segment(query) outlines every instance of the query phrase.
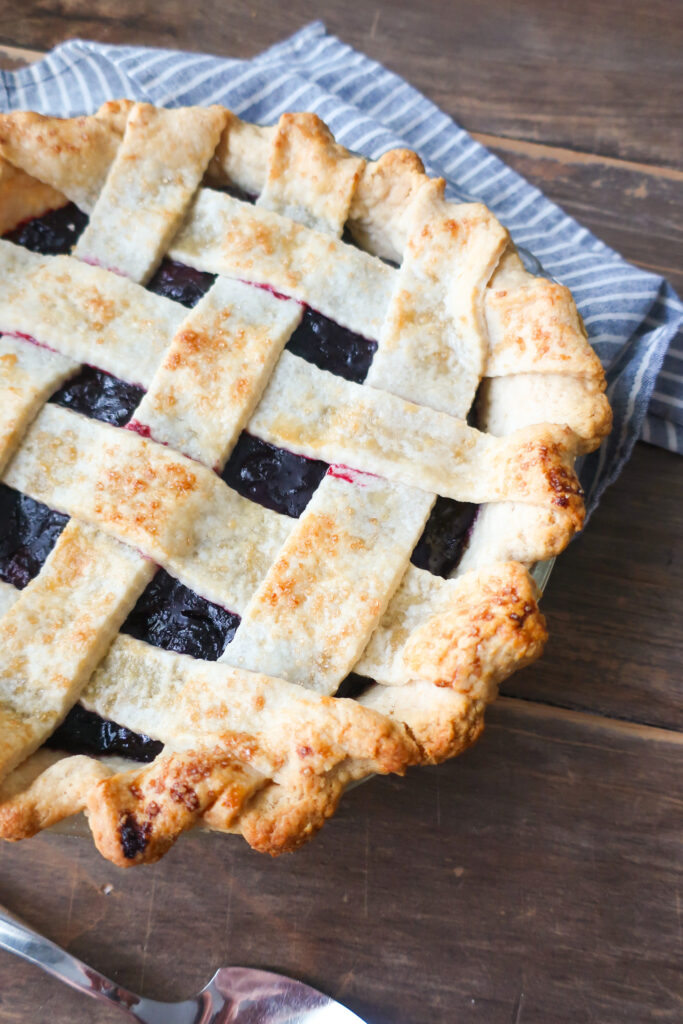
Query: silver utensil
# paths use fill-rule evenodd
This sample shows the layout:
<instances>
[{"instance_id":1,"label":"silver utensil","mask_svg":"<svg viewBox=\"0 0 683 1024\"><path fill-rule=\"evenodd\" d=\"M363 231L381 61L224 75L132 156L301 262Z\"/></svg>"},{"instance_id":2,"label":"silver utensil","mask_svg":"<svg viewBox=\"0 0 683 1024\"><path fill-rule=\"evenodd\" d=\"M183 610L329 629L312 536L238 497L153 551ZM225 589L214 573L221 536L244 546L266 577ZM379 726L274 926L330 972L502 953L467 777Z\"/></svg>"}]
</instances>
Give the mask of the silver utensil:
<instances>
[{"instance_id":1,"label":"silver utensil","mask_svg":"<svg viewBox=\"0 0 683 1024\"><path fill-rule=\"evenodd\" d=\"M208 984L194 997L185 1001L172 1003L143 998L110 980L34 930L0 906L0 947L38 966L73 988L123 1011L129 1019L147 1024L366 1024L358 1016L332 999L302 983L278 974L247 968L220 968Z\"/></svg>"}]
</instances>

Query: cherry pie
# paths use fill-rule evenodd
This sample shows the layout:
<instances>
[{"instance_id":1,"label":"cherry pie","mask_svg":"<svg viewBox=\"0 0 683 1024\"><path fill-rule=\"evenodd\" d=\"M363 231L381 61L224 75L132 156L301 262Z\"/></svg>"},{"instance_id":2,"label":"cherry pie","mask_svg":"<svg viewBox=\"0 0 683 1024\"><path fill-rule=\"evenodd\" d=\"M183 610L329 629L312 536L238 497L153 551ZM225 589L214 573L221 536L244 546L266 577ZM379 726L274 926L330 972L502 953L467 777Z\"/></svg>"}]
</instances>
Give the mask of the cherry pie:
<instances>
[{"instance_id":1,"label":"cherry pie","mask_svg":"<svg viewBox=\"0 0 683 1024\"><path fill-rule=\"evenodd\" d=\"M540 655L546 634L528 567L561 551L583 523L583 498L573 467L576 455L596 448L611 426L604 377L567 289L526 271L507 233L486 207L445 201L443 180L428 179L416 154L398 149L371 163L343 149L312 113L285 114L273 128L249 125L222 107L169 109L117 100L90 116L64 120L27 113L0 115L0 808L0 836L16 841L84 810L99 851L121 866L153 861L195 825L242 834L254 848L272 853L294 849L317 831L352 780L452 757L474 741L500 680Z\"/></svg>"}]
</instances>

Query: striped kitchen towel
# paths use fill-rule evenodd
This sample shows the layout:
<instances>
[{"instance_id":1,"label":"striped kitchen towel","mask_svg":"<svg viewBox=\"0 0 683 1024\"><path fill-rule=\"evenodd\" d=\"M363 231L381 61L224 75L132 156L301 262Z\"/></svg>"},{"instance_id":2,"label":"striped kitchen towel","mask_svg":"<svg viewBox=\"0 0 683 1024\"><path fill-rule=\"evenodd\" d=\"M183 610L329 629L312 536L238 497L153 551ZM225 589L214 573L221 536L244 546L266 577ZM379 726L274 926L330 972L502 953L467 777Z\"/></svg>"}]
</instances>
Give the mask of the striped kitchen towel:
<instances>
[{"instance_id":1,"label":"striped kitchen towel","mask_svg":"<svg viewBox=\"0 0 683 1024\"><path fill-rule=\"evenodd\" d=\"M615 415L614 431L602 449L586 459L580 473L592 508L607 485L617 477L637 438L683 453L683 305L664 278L632 267L474 139L404 80L327 33L318 21L249 61L128 46L112 46L74 39L60 46L35 65L13 72L0 72L0 110L29 109L66 117L93 110L108 98L127 97L166 106L223 103L245 119L270 124L285 110L310 110L322 117L342 144L375 160L391 147L406 146L419 152L429 173L445 177L451 198L483 200L497 215L520 246L534 254L547 273L571 287L594 346L608 373L608 393Z\"/></svg>"}]
</instances>

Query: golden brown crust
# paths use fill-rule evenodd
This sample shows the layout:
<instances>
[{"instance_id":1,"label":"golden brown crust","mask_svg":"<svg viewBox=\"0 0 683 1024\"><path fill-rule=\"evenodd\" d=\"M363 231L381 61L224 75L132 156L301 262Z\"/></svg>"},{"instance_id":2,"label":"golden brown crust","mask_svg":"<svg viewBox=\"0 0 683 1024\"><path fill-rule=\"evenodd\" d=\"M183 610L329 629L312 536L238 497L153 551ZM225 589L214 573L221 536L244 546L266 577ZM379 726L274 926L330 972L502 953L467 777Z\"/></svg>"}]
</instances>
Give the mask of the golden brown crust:
<instances>
[{"instance_id":1,"label":"golden brown crust","mask_svg":"<svg viewBox=\"0 0 683 1024\"><path fill-rule=\"evenodd\" d=\"M286 709L278 722L253 733L223 732L216 743L182 751L164 750L151 765L127 768L84 757L69 757L42 750L8 777L0 791L0 837L13 840L25 838L71 814L85 809L96 845L103 855L121 867L157 861L183 832L199 824L220 830L240 830L259 848L275 854L295 847L310 837L333 812L348 781L376 773L403 773L407 766L419 762L420 751L405 726L351 700L306 696L303 690L298 707ZM270 809L261 822L260 803L249 800L265 786L278 796L277 806L287 810L280 822L273 821ZM255 714L265 713L269 697L254 692ZM262 806L271 808L271 798Z\"/></svg>"},{"instance_id":2,"label":"golden brown crust","mask_svg":"<svg viewBox=\"0 0 683 1024\"><path fill-rule=\"evenodd\" d=\"M404 149L389 150L377 162L366 162L350 207L348 227L355 240L364 248L385 258L396 260L401 258L408 235L410 205L422 186L428 181L420 158L412 151ZM443 181L439 180L438 187L443 191Z\"/></svg>"},{"instance_id":3,"label":"golden brown crust","mask_svg":"<svg viewBox=\"0 0 683 1024\"><path fill-rule=\"evenodd\" d=\"M515 454L513 459L508 459L504 471L512 494L525 495L531 504L548 504L558 509L567 518L569 538L583 526L585 515L582 489L573 467L576 450L576 437L568 427L557 427L549 424L547 434L539 438L537 425L521 429L509 437L509 442ZM525 433L529 439L524 443Z\"/></svg>"},{"instance_id":4,"label":"golden brown crust","mask_svg":"<svg viewBox=\"0 0 683 1024\"><path fill-rule=\"evenodd\" d=\"M25 112L0 115L0 156L89 210L98 196L122 135L133 104L127 99L105 103L95 115L63 120ZM563 414L570 417L572 408L577 407L580 415L570 424L582 438L582 451L594 450L610 428L609 406L601 393L605 378L587 342L568 291L550 282L540 282L525 271L511 245L487 288L487 311L495 318L496 307L509 305L506 335L514 335L515 306L523 307L523 292L536 290L545 297L543 315L550 313L531 346L523 338L533 329L534 313L530 306L532 325L516 338L522 338L528 357L539 348L557 362L565 379L580 382L577 394ZM417 155L409 150L391 150L375 162L365 162L350 180L356 185L350 198L347 226L358 242L372 252L391 259L400 259L406 242L412 201L429 180ZM307 161L343 165L350 162L350 155L333 141L324 124L311 114L283 115L280 129L252 125L225 111L226 125L206 174L209 184L235 184L255 194L262 191L267 182L271 146L287 148L287 129L310 144L299 148L297 158L304 167ZM492 389L486 416L499 428L506 424L506 406L523 407L518 387L511 402L504 389ZM544 412L537 412L537 402L531 401L536 423L552 419L553 403L546 403ZM534 366L532 389L538 388L536 374L552 372L547 358L544 367ZM430 182L430 187L443 188L443 182ZM500 353L492 353L494 364L500 360ZM503 405L499 415L492 406Z\"/></svg>"},{"instance_id":5,"label":"golden brown crust","mask_svg":"<svg viewBox=\"0 0 683 1024\"><path fill-rule=\"evenodd\" d=\"M375 709L388 717L404 723L419 746L420 752L420 765L435 764L459 755L475 742L483 730L486 701L476 700L449 687L437 687L433 683L422 680L417 680L402 686L373 686L359 698L364 705Z\"/></svg>"},{"instance_id":6,"label":"golden brown crust","mask_svg":"<svg viewBox=\"0 0 683 1024\"><path fill-rule=\"evenodd\" d=\"M108 769L95 759L85 756L66 757L58 752L43 748L36 753L5 780L0 788L0 837L12 841L28 838L85 808L88 793L94 784L109 774Z\"/></svg>"},{"instance_id":7,"label":"golden brown crust","mask_svg":"<svg viewBox=\"0 0 683 1024\"><path fill-rule=\"evenodd\" d=\"M249 795L264 782L262 776L236 761L230 753L219 748L160 756L149 768L119 774L103 779L90 788L87 798L87 813L95 844L104 857L121 867L154 862L161 858L182 832L192 828L203 814L211 809L220 797L223 823L231 824L238 809ZM229 807L235 807L232 819L228 814Z\"/></svg>"},{"instance_id":8,"label":"golden brown crust","mask_svg":"<svg viewBox=\"0 0 683 1024\"><path fill-rule=\"evenodd\" d=\"M545 419L567 424L578 437L577 453L593 451L609 433L612 423L611 409L605 395L606 379L600 362L588 341L586 331L569 289L554 281L533 276L526 271L514 248L511 244L495 271L485 295L485 311L489 342L486 365L478 399L478 424L493 434L507 434L521 427Z\"/></svg>"},{"instance_id":9,"label":"golden brown crust","mask_svg":"<svg viewBox=\"0 0 683 1024\"><path fill-rule=\"evenodd\" d=\"M335 140L325 123L313 113L282 114L270 145L268 173L257 203L292 219L323 232L340 237L364 162L362 158L350 156Z\"/></svg>"},{"instance_id":10,"label":"golden brown crust","mask_svg":"<svg viewBox=\"0 0 683 1024\"><path fill-rule=\"evenodd\" d=\"M64 206L68 200L64 195L45 183L38 180L7 161L0 156L0 196L2 200L0 204L0 236L14 229L26 220L43 215L47 212Z\"/></svg>"},{"instance_id":11,"label":"golden brown crust","mask_svg":"<svg viewBox=\"0 0 683 1024\"><path fill-rule=\"evenodd\" d=\"M48 184L88 212L93 207L101 190L125 129L125 124L133 104L126 99L105 103L96 114L69 119L50 117L31 112L0 114L0 155L38 180Z\"/></svg>"},{"instance_id":12,"label":"golden brown crust","mask_svg":"<svg viewBox=\"0 0 683 1024\"><path fill-rule=\"evenodd\" d=\"M486 304L490 343L486 369L487 376L505 375L536 368L539 372L567 373L604 382L604 374L597 356L588 343L569 289L555 282L542 278L534 278L515 288L497 288L493 285L487 289Z\"/></svg>"},{"instance_id":13,"label":"golden brown crust","mask_svg":"<svg viewBox=\"0 0 683 1024\"><path fill-rule=\"evenodd\" d=\"M306 793L272 784L257 794L240 819L240 832L253 849L274 856L294 851L313 838L328 818L334 814L344 789L344 783L338 779L317 780L314 785L309 786Z\"/></svg>"},{"instance_id":14,"label":"golden brown crust","mask_svg":"<svg viewBox=\"0 0 683 1024\"><path fill-rule=\"evenodd\" d=\"M508 675L539 657L547 638L544 618L538 610L535 585L525 568L515 562L476 572L459 580L461 585L448 606L442 609L409 637L402 657L418 679L423 679L441 687L446 686L480 699L490 700L495 697L497 684Z\"/></svg>"}]
</instances>

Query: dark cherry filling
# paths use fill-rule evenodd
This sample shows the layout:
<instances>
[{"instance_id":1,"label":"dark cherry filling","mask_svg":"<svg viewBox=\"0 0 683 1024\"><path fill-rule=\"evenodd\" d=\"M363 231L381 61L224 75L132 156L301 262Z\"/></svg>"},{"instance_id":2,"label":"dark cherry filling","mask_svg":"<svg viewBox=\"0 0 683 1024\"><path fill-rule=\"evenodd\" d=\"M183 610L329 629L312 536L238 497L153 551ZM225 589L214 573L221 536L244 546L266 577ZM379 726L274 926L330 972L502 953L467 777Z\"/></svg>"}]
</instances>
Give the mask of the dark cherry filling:
<instances>
[{"instance_id":1,"label":"dark cherry filling","mask_svg":"<svg viewBox=\"0 0 683 1024\"><path fill-rule=\"evenodd\" d=\"M68 516L61 514L34 500L0 483L0 521L2 528L0 535L0 579L22 590L37 575L68 520Z\"/></svg>"},{"instance_id":2,"label":"dark cherry filling","mask_svg":"<svg viewBox=\"0 0 683 1024\"><path fill-rule=\"evenodd\" d=\"M288 350L321 368L358 383L362 383L367 375L377 346L376 342L367 339L339 325L312 309L306 308L301 323L292 335L287 345Z\"/></svg>"},{"instance_id":3,"label":"dark cherry filling","mask_svg":"<svg viewBox=\"0 0 683 1024\"><path fill-rule=\"evenodd\" d=\"M144 389L127 383L100 370L90 367L85 367L51 396L50 401L101 421L117 426L122 426L128 422L144 395Z\"/></svg>"},{"instance_id":4,"label":"dark cherry filling","mask_svg":"<svg viewBox=\"0 0 683 1024\"><path fill-rule=\"evenodd\" d=\"M473 504L457 502L451 499L439 497L435 503L422 535L413 552L411 560L413 564L438 576L447 577L459 562L474 523L478 506Z\"/></svg>"},{"instance_id":5,"label":"dark cherry filling","mask_svg":"<svg viewBox=\"0 0 683 1024\"><path fill-rule=\"evenodd\" d=\"M300 516L327 471L327 463L304 457L274 446L243 431L221 475L226 483L241 494L268 508L296 518Z\"/></svg>"},{"instance_id":6,"label":"dark cherry filling","mask_svg":"<svg viewBox=\"0 0 683 1024\"><path fill-rule=\"evenodd\" d=\"M165 572L160 569L143 593L122 627L122 631L158 647L206 660L216 661L233 638L240 620L239 616L202 598Z\"/></svg>"},{"instance_id":7,"label":"dark cherry filling","mask_svg":"<svg viewBox=\"0 0 683 1024\"><path fill-rule=\"evenodd\" d=\"M214 187L214 190L225 193L243 202L254 204L258 196L255 194L249 193L235 185L227 185L223 186Z\"/></svg>"},{"instance_id":8,"label":"dark cherry filling","mask_svg":"<svg viewBox=\"0 0 683 1024\"><path fill-rule=\"evenodd\" d=\"M46 742L49 747L74 753L102 755L116 755L143 762L151 762L163 748L163 744L143 734L138 734L109 720L105 720L95 713L87 710L80 705L75 705L69 712L62 723Z\"/></svg>"},{"instance_id":9,"label":"dark cherry filling","mask_svg":"<svg viewBox=\"0 0 683 1024\"><path fill-rule=\"evenodd\" d=\"M41 217L30 220L4 236L11 241L32 251L46 255L69 254L88 223L88 216L71 202L64 207L49 212Z\"/></svg>"},{"instance_id":10,"label":"dark cherry filling","mask_svg":"<svg viewBox=\"0 0 683 1024\"><path fill-rule=\"evenodd\" d=\"M147 285L147 289L155 293L180 303L189 308L194 307L215 282L215 275L197 270L183 264L168 259L164 259L156 272Z\"/></svg>"},{"instance_id":11,"label":"dark cherry filling","mask_svg":"<svg viewBox=\"0 0 683 1024\"><path fill-rule=\"evenodd\" d=\"M240 617L201 598L160 569L137 602L121 630L154 645L206 660L216 660L234 636ZM327 464L273 446L243 432L221 476L237 492L271 509L293 517L300 516L327 471ZM0 579L22 588L36 576L69 518L0 484ZM290 338L288 349L316 365L357 383L366 379L377 345L306 307L301 324ZM151 761L164 745L75 706L47 744L73 752L118 754L141 761ZM118 427L128 423L144 392L97 369L86 367L49 400ZM413 564L446 577L459 561L476 515L476 507L439 498L412 556ZM87 223L87 216L71 204L24 224L5 237L36 252L48 254L69 253ZM147 287L152 291L192 308L211 286L216 277L165 259ZM352 672L340 685L337 696L357 697L372 681ZM255 198L229 187L222 190L250 203ZM138 840L131 834L130 841L133 847Z\"/></svg>"},{"instance_id":12,"label":"dark cherry filling","mask_svg":"<svg viewBox=\"0 0 683 1024\"><path fill-rule=\"evenodd\" d=\"M341 682L334 696L342 698L350 698L355 699L361 695L374 681L370 678L352 672Z\"/></svg>"}]
</instances>

